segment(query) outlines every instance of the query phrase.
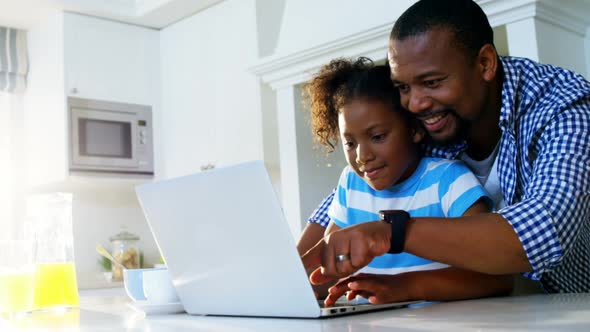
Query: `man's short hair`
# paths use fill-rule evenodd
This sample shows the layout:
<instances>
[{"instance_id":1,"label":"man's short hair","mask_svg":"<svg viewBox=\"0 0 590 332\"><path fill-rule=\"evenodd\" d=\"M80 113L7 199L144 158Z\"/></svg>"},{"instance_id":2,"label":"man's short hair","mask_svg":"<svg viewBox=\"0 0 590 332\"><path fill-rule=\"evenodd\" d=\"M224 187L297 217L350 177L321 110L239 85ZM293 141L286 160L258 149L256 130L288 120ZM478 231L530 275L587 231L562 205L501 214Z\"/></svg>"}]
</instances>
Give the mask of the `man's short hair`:
<instances>
[{"instance_id":1,"label":"man's short hair","mask_svg":"<svg viewBox=\"0 0 590 332\"><path fill-rule=\"evenodd\" d=\"M464 47L471 56L477 55L480 49L486 44L493 44L493 32L486 15L478 4L471 0L420 0L413 5L404 12L395 23L390 35L390 40L397 40L401 41L408 37L419 35L437 28L445 28L454 33L456 43L460 46Z\"/></svg>"}]
</instances>

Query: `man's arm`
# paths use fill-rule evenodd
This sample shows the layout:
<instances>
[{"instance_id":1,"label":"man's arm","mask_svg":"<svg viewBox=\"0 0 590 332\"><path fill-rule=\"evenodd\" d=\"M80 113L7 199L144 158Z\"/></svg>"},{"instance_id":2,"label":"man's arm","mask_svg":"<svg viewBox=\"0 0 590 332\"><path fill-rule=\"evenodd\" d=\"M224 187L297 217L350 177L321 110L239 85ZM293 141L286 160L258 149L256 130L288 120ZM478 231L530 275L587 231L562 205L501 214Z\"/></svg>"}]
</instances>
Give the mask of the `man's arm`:
<instances>
[{"instance_id":1,"label":"man's arm","mask_svg":"<svg viewBox=\"0 0 590 332\"><path fill-rule=\"evenodd\" d=\"M488 274L508 274L531 271L531 267L521 243L510 224L499 214L492 213L481 214L450 219L430 218L411 219L407 226L405 250L416 255L458 267Z\"/></svg>"},{"instance_id":2,"label":"man's arm","mask_svg":"<svg viewBox=\"0 0 590 332\"><path fill-rule=\"evenodd\" d=\"M411 218L406 229L405 251L424 258L465 269L488 274L509 274L530 271L531 267L521 244L513 229L500 214L492 213L483 213L475 215L456 218ZM313 284L320 284L350 275L366 265L376 256L386 253L389 249L391 234L391 226L385 222L377 221L352 226L339 230L327 236L303 256L303 261L307 268L322 266L322 269L317 269L309 276ZM336 264L335 255L350 253L351 260Z\"/></svg>"}]
</instances>

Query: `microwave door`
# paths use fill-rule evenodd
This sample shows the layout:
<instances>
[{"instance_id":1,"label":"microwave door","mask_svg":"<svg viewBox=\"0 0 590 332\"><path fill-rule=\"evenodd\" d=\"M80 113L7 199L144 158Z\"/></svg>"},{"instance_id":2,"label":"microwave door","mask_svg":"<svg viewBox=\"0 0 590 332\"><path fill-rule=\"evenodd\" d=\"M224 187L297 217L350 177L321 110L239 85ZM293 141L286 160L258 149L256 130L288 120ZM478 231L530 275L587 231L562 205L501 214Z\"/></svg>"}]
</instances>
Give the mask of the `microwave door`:
<instances>
[{"instance_id":1,"label":"microwave door","mask_svg":"<svg viewBox=\"0 0 590 332\"><path fill-rule=\"evenodd\" d=\"M87 170L121 170L128 169L132 170L138 167L136 139L138 135L136 123L136 117L132 114L116 113L94 110L77 109L72 114L71 122L72 130L72 166Z\"/></svg>"}]
</instances>

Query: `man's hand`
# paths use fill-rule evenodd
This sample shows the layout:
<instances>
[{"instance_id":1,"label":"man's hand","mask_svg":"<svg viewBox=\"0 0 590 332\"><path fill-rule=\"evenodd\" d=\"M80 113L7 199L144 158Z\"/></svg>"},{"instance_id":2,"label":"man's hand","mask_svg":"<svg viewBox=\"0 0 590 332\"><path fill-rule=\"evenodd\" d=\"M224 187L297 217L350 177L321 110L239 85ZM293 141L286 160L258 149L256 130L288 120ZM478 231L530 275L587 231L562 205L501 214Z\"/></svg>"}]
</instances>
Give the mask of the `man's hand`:
<instances>
[{"instance_id":1,"label":"man's hand","mask_svg":"<svg viewBox=\"0 0 590 332\"><path fill-rule=\"evenodd\" d=\"M371 304L378 304L405 301L409 299L408 289L404 284L404 276L400 275L359 274L342 280L330 288L328 297L324 300L325 306L331 306L343 295L347 292L347 300L352 300L358 295L368 299Z\"/></svg>"},{"instance_id":2,"label":"man's hand","mask_svg":"<svg viewBox=\"0 0 590 332\"><path fill-rule=\"evenodd\" d=\"M389 224L379 221L360 224L338 230L326 236L302 256L302 260L306 268L318 267L310 274L310 280L312 284L317 285L342 278L350 275L365 266L375 257L387 253L390 247L391 229Z\"/></svg>"}]
</instances>

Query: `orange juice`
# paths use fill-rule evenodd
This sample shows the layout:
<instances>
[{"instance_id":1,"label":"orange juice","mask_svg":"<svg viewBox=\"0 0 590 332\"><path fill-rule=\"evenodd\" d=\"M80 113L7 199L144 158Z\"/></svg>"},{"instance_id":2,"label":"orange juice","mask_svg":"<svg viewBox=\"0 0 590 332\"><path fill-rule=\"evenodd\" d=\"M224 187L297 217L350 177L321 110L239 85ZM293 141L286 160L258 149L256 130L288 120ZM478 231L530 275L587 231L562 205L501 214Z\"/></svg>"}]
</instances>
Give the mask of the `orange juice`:
<instances>
[{"instance_id":1,"label":"orange juice","mask_svg":"<svg viewBox=\"0 0 590 332\"><path fill-rule=\"evenodd\" d=\"M35 285L34 304L35 309L40 309L55 306L79 306L79 299L74 262L66 262L64 263L41 263L37 264L36 269Z\"/></svg>"},{"instance_id":2,"label":"orange juice","mask_svg":"<svg viewBox=\"0 0 590 332\"><path fill-rule=\"evenodd\" d=\"M28 311L33 309L34 274L32 267L30 271L18 272L0 272L0 313L8 313Z\"/></svg>"}]
</instances>

